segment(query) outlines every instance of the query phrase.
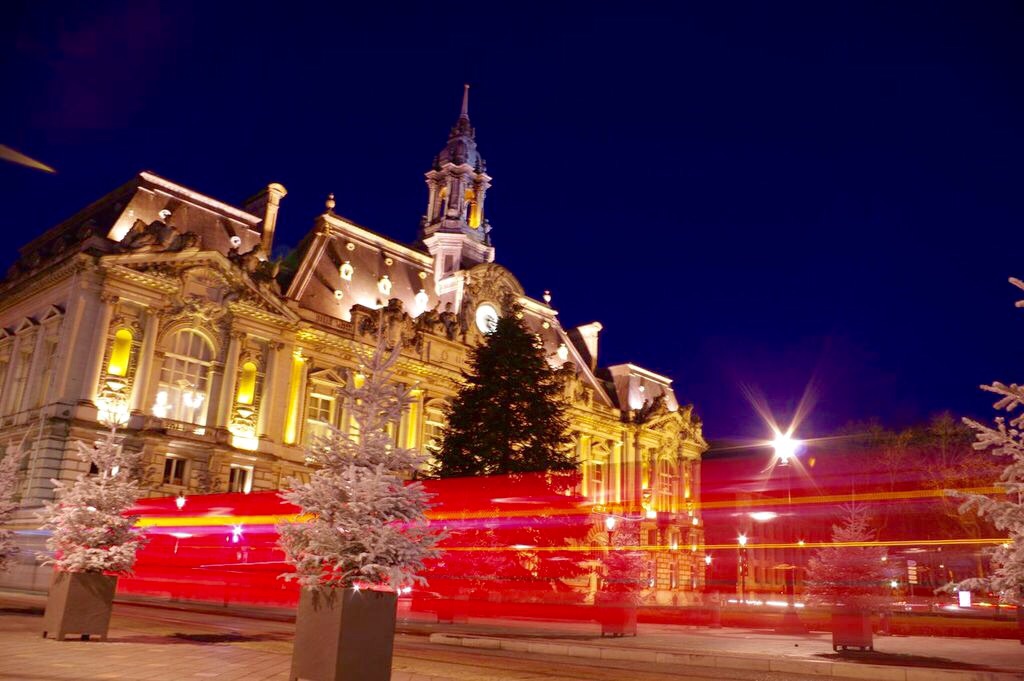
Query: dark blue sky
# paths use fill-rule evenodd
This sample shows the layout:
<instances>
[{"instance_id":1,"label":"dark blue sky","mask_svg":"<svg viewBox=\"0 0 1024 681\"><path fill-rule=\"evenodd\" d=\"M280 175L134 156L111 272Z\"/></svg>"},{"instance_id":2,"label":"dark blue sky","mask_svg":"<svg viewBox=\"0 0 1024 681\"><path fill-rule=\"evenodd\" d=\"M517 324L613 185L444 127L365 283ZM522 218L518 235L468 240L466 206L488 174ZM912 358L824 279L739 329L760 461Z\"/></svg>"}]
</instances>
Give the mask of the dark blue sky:
<instances>
[{"instance_id":1,"label":"dark blue sky","mask_svg":"<svg viewBox=\"0 0 1024 681\"><path fill-rule=\"evenodd\" d=\"M427 200L423 177L457 115L462 82L472 83L471 116L494 183L487 206L499 257L536 297L549 288L564 325L602 321L602 364L631 361L672 376L681 398L695 403L712 437L760 437L765 431L743 395L743 385L759 390L783 419L813 378L817 404L801 435L824 434L849 421L874 418L897 427L944 409L987 417L989 400L975 389L981 381L1021 379L1024 319L1007 276L1024 276L1024 133L1024 6L1018 3L606 3L581 4L423 3L411 10L382 3L159 3L144 1L5 5L0 141L58 168L55 176L7 164L1 166L0 267L10 264L17 246L145 169L229 202L240 202L272 180L287 186L278 240L295 245L333 191L340 213L379 231L411 242Z\"/></svg>"}]
</instances>

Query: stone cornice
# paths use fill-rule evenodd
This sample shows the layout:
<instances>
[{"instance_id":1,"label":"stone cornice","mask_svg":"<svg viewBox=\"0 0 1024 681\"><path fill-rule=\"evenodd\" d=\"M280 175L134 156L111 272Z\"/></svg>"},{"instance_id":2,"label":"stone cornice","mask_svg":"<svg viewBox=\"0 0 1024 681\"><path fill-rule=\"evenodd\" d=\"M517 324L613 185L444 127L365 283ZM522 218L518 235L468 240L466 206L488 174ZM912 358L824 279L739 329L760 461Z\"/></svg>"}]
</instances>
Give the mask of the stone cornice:
<instances>
[{"instance_id":1,"label":"stone cornice","mask_svg":"<svg viewBox=\"0 0 1024 681\"><path fill-rule=\"evenodd\" d=\"M37 296L41 290L55 285L79 272L86 270L94 261L92 257L84 254L78 254L60 263L56 266L33 274L23 279L14 281L8 286L0 287L4 295L0 296L0 313L18 304L26 298Z\"/></svg>"}]
</instances>

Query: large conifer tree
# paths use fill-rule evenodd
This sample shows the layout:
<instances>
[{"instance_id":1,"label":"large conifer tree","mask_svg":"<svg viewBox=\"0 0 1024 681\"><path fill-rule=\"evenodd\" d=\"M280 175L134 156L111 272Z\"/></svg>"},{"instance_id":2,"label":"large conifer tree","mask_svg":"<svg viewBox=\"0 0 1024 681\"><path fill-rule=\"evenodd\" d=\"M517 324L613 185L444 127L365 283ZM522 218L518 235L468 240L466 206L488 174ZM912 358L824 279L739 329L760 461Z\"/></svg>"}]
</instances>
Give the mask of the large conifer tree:
<instances>
[{"instance_id":1,"label":"large conifer tree","mask_svg":"<svg viewBox=\"0 0 1024 681\"><path fill-rule=\"evenodd\" d=\"M447 426L437 453L433 472L441 478L489 475L513 475L521 473L548 471L576 471L577 463L571 451L560 378L547 362L540 342L521 321L517 307L498 320L493 332L488 334L485 342L472 352L466 381L449 409Z\"/></svg>"}]
</instances>

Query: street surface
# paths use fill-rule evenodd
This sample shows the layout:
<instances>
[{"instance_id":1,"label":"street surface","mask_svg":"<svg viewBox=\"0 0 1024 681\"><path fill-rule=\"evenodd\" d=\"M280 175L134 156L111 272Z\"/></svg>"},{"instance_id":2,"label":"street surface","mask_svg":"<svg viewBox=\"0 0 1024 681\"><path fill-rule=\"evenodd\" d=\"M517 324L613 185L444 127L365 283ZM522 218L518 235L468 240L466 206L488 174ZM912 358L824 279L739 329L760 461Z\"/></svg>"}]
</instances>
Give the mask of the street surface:
<instances>
[{"instance_id":1,"label":"street surface","mask_svg":"<svg viewBox=\"0 0 1024 681\"><path fill-rule=\"evenodd\" d=\"M288 677L294 625L288 622L116 603L109 642L70 640L62 642L41 638L40 598L4 600L0 601L0 679L15 681L172 681L212 679L219 681L285 681ZM393 681L493 680L612 681L623 679L642 681L718 680L759 681L804 681L815 677L789 674L701 668L682 670L677 666L645 665L639 670L637 663L549 656L528 656L498 651L477 651L430 644L425 636L401 634L396 638Z\"/></svg>"}]
</instances>

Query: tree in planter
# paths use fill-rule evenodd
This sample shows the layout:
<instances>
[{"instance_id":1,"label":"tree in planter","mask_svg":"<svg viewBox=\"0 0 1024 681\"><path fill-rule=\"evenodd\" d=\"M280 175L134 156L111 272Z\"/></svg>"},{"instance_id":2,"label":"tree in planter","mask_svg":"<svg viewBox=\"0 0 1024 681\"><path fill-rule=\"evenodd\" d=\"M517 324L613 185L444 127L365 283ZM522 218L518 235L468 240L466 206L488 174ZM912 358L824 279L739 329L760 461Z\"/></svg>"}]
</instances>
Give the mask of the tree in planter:
<instances>
[{"instance_id":1,"label":"tree in planter","mask_svg":"<svg viewBox=\"0 0 1024 681\"><path fill-rule=\"evenodd\" d=\"M991 561L994 571L989 577L969 579L955 585L957 589L985 589L997 592L1001 600L1017 603L1021 643L1024 644L1024 432L1024 414L1018 414L1007 421L1006 417L996 417L994 428L966 418L963 422L975 432L976 440L972 447L980 451L989 450L991 454L1006 462L1005 467L995 484L1004 493L997 496L969 494L960 508L961 513L974 514L986 518L999 530L1008 533L1007 541L990 551ZM1015 384L1007 385L997 382L980 388L999 396L993 407L1010 414L1024 404L1024 387ZM1024 291L1024 282L1010 277L1010 283ZM1024 301L1017 301L1016 307L1024 307Z\"/></svg>"},{"instance_id":2,"label":"tree in planter","mask_svg":"<svg viewBox=\"0 0 1024 681\"><path fill-rule=\"evenodd\" d=\"M889 572L884 561L885 551L883 547L869 545L876 539L876 533L872 530L864 507L853 504L842 507L843 516L840 524L833 525L831 538L834 545L818 550L808 562L806 583L808 592L813 600L833 607L833 648L852 646L873 649L870 612L882 603L885 585Z\"/></svg>"},{"instance_id":3,"label":"tree in planter","mask_svg":"<svg viewBox=\"0 0 1024 681\"><path fill-rule=\"evenodd\" d=\"M82 473L70 484L53 479L57 500L46 504L44 528L52 532L47 544L55 556L46 562L57 567L51 588L44 621L44 635L51 634L62 640L67 633L79 633L85 638L94 633L106 639L117 574L130 574L138 550L145 541L143 536L133 529L138 517L125 514L139 496L138 484L128 473L136 468L138 454L125 450L113 424L102 439L90 445L77 441L78 457L90 467L95 467L96 474Z\"/></svg>"},{"instance_id":4,"label":"tree in planter","mask_svg":"<svg viewBox=\"0 0 1024 681\"><path fill-rule=\"evenodd\" d=\"M579 552L571 552L571 545L582 542L590 528L569 516L545 516L538 500L563 498L579 484L578 463L572 451L561 374L550 366L537 336L525 327L519 305L511 304L481 345L471 352L466 379L447 412L447 423L430 472L438 478L480 478L473 484L494 490L492 498L527 498L538 511L536 519L522 514L516 523L480 538L487 547L497 538L504 546L539 547L490 554L497 564L495 584L501 588L504 596L522 600L572 600L575 596L567 582L583 573ZM450 568L459 563L459 556L445 556ZM497 518L508 509L490 508ZM466 566L466 576L473 574L474 566ZM550 550L565 545L566 552ZM471 561L472 555L465 555L461 562Z\"/></svg>"},{"instance_id":5,"label":"tree in planter","mask_svg":"<svg viewBox=\"0 0 1024 681\"><path fill-rule=\"evenodd\" d=\"M636 609L640 601L647 561L643 552L639 550L640 540L640 523L638 519L628 518L615 518L613 528L608 537L609 544L601 559L603 566L603 575L595 603L601 610L602 635L622 636L628 634L636 635Z\"/></svg>"},{"instance_id":6,"label":"tree in planter","mask_svg":"<svg viewBox=\"0 0 1024 681\"><path fill-rule=\"evenodd\" d=\"M388 429L400 421L403 408L411 402L408 389L391 379L400 348L388 349L382 334L361 386L351 382L343 389L343 400L359 429L354 437L333 428L309 448L308 455L318 468L306 483L292 480L290 489L281 495L309 517L308 522L285 522L279 525L279 543L295 572L282 577L297 580L302 588L296 631L291 678L374 681L390 679L397 590L424 581L417 574L434 551L437 535L427 524L428 495L418 481L406 485L404 478L422 464L422 457L413 450L397 447Z\"/></svg>"},{"instance_id":7,"label":"tree in planter","mask_svg":"<svg viewBox=\"0 0 1024 681\"><path fill-rule=\"evenodd\" d=\"M18 467L24 455L21 449L16 445L11 445L6 448L5 456L0 462L0 573L9 569L18 550L14 540L14 532L4 527L10 520L18 506L14 499L17 483L17 477Z\"/></svg>"}]
</instances>

